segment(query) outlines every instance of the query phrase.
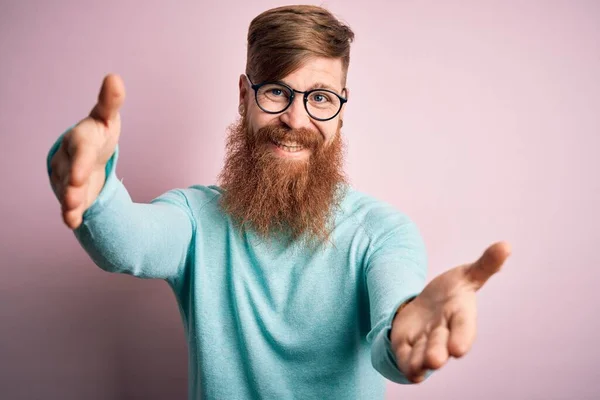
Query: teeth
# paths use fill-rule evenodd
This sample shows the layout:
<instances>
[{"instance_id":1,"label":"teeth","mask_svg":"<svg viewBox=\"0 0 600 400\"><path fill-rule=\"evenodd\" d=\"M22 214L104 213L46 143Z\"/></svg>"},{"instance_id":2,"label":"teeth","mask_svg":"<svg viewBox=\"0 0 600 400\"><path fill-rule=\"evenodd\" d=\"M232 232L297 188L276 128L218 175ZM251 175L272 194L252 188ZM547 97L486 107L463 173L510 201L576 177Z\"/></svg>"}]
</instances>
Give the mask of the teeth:
<instances>
[{"instance_id":1,"label":"teeth","mask_svg":"<svg viewBox=\"0 0 600 400\"><path fill-rule=\"evenodd\" d=\"M277 144L282 146L293 147L303 147L295 142L289 143L285 143L276 141Z\"/></svg>"},{"instance_id":2,"label":"teeth","mask_svg":"<svg viewBox=\"0 0 600 400\"><path fill-rule=\"evenodd\" d=\"M303 146L301 146L295 143L290 143L286 144L279 142L275 141L276 144L281 148L289 152L295 152L299 151L303 149Z\"/></svg>"}]
</instances>

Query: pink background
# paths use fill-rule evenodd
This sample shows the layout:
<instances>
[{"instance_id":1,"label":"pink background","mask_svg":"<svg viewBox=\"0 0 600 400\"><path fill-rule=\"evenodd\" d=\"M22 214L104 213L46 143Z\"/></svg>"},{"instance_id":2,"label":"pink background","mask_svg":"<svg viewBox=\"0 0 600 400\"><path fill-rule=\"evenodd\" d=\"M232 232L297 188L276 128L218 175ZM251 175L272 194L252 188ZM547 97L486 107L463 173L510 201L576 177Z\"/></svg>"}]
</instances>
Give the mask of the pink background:
<instances>
[{"instance_id":1,"label":"pink background","mask_svg":"<svg viewBox=\"0 0 600 400\"><path fill-rule=\"evenodd\" d=\"M356 33L348 84L352 91L343 131L349 144L347 167L354 187L394 204L419 223L430 252L430 278L450 267L475 259L489 243L505 238L515 251L506 268L479 293L479 336L469 356L451 363L421 386L389 386L387 399L595 399L600 397L598 329L599 232L600 181L596 154L600 146L600 3L595 1L331 1L323 3L352 26ZM118 72L127 84L119 173L136 201L147 201L170 188L213 183L223 161L225 129L237 116L237 80L245 64L245 38L249 21L261 11L283 3L272 1L31 1L3 0L0 4L0 213L0 396L4 399L180 399L187 394L186 344L175 300L166 284L105 273L93 265L62 222L45 173L45 155L58 134L90 112L105 73Z\"/></svg>"}]
</instances>

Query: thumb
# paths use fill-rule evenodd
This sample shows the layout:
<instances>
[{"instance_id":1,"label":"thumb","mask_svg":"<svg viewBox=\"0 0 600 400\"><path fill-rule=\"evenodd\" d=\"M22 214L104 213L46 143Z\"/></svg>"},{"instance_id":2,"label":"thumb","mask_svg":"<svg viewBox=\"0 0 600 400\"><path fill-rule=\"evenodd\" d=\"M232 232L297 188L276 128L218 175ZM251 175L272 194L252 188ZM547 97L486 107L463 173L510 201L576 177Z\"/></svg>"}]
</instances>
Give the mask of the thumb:
<instances>
[{"instance_id":1,"label":"thumb","mask_svg":"<svg viewBox=\"0 0 600 400\"><path fill-rule=\"evenodd\" d=\"M117 117L119 110L123 103L125 98L125 90L123 80L117 74L109 74L104 79L98 98L98 102L90 113L90 117L101 121L107 123Z\"/></svg>"},{"instance_id":2,"label":"thumb","mask_svg":"<svg viewBox=\"0 0 600 400\"><path fill-rule=\"evenodd\" d=\"M500 270L503 264L510 254L511 250L510 245L506 242L497 242L486 249L482 256L475 262L468 267L467 271L467 275L470 281L475 285L475 289L477 290L481 288L489 278Z\"/></svg>"}]
</instances>

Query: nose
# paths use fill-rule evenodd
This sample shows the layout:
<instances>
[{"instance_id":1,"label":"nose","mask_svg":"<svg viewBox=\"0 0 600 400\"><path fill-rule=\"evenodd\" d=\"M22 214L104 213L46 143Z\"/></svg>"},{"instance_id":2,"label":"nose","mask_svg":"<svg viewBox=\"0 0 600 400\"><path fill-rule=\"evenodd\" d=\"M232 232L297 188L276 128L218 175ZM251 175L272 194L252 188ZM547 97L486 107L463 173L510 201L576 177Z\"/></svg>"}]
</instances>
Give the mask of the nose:
<instances>
[{"instance_id":1,"label":"nose","mask_svg":"<svg viewBox=\"0 0 600 400\"><path fill-rule=\"evenodd\" d=\"M296 95L292 103L280 116L280 120L291 129L309 128L311 124L310 117L305 109L302 95Z\"/></svg>"}]
</instances>

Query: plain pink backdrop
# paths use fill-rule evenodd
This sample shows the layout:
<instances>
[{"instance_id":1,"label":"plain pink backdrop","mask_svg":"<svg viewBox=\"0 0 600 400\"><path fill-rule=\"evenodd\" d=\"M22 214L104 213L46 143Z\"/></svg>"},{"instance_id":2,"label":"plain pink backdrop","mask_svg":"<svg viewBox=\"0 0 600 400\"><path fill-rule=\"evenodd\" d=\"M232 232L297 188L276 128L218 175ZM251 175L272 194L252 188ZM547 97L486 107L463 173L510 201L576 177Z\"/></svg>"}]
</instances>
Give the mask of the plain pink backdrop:
<instances>
[{"instance_id":1,"label":"plain pink backdrop","mask_svg":"<svg viewBox=\"0 0 600 400\"><path fill-rule=\"evenodd\" d=\"M348 143L347 169L354 187L396 205L419 224L430 252L430 278L457 264L474 260L490 242L506 239L513 244L513 257L479 294L479 334L473 349L463 360L454 360L423 384L414 386L389 385L388 399L498 400L503 399L596 399L600 397L598 330L600 213L599 145L600 139L600 3L596 1L335 1L322 3L352 26L356 35L348 81L351 93L343 131ZM0 396L4 399L183 399L187 392L186 344L175 299L165 283L108 274L95 267L62 222L45 173L45 155L58 134L91 111L103 76L109 72L121 73L127 88L118 173L136 201L147 201L171 188L214 183L223 161L226 128L237 116L237 81L245 66L245 39L249 22L258 13L284 3L273 1L33 1L1 0L0 5L0 213Z\"/></svg>"}]
</instances>

